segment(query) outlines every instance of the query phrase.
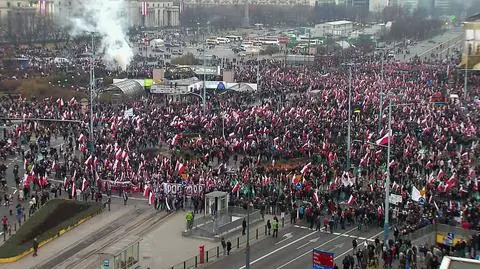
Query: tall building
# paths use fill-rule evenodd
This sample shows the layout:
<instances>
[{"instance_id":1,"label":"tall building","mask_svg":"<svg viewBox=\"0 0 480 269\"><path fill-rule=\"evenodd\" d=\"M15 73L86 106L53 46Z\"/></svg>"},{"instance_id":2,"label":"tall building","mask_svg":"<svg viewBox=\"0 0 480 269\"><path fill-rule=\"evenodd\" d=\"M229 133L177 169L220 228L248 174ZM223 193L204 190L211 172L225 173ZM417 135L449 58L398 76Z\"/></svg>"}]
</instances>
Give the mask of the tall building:
<instances>
[{"instance_id":1,"label":"tall building","mask_svg":"<svg viewBox=\"0 0 480 269\"><path fill-rule=\"evenodd\" d=\"M434 8L435 10L438 15L451 15L452 0L435 0L434 4Z\"/></svg>"},{"instance_id":2,"label":"tall building","mask_svg":"<svg viewBox=\"0 0 480 269\"><path fill-rule=\"evenodd\" d=\"M419 0L401 0L400 5L402 7L406 10L410 12L411 12L417 9L419 4Z\"/></svg>"},{"instance_id":3,"label":"tall building","mask_svg":"<svg viewBox=\"0 0 480 269\"><path fill-rule=\"evenodd\" d=\"M356 8L360 9L369 10L369 0L347 0L346 2L348 7Z\"/></svg>"},{"instance_id":4,"label":"tall building","mask_svg":"<svg viewBox=\"0 0 480 269\"><path fill-rule=\"evenodd\" d=\"M370 0L369 3L369 11L375 13L381 12L385 9L384 8L388 6L390 1L388 0Z\"/></svg>"}]
</instances>

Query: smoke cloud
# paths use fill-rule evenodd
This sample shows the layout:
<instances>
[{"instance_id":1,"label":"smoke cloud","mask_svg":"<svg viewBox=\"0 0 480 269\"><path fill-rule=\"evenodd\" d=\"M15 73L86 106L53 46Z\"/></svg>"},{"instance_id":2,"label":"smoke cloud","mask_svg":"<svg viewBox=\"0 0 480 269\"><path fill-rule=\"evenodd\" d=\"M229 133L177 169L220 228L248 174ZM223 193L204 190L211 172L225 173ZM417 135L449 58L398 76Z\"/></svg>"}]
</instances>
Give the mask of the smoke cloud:
<instances>
[{"instance_id":1,"label":"smoke cloud","mask_svg":"<svg viewBox=\"0 0 480 269\"><path fill-rule=\"evenodd\" d=\"M125 70L133 58L134 54L129 42L127 34L127 18L126 14L127 8L127 2L124 0L83 0L81 1L74 1L73 8L76 12L67 19L69 28L71 28L70 34L73 36L85 35L87 33L94 33L96 37L101 39L100 46L95 49L96 52L104 52L103 60L107 66L116 66Z\"/></svg>"}]
</instances>

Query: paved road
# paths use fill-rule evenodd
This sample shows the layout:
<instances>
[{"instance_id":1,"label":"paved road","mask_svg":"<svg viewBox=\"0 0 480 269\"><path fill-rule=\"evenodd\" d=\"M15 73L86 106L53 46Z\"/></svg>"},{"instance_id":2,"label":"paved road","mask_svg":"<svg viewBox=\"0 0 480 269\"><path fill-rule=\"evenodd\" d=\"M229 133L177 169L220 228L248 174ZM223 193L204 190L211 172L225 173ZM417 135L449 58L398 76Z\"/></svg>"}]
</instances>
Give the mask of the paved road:
<instances>
[{"instance_id":1,"label":"paved road","mask_svg":"<svg viewBox=\"0 0 480 269\"><path fill-rule=\"evenodd\" d=\"M461 49L463 45L463 39L457 37L463 34L463 29L459 28L454 28L442 34L426 40L418 42L415 46L409 46L410 54L406 55L402 53L396 55L396 60L403 61L408 61L417 55L422 58L427 57L427 59L431 59L431 53L434 52L440 56L435 59L442 59L449 55L449 56L453 56L453 51L457 48ZM440 48L439 48L441 44L445 44Z\"/></svg>"},{"instance_id":2,"label":"paved road","mask_svg":"<svg viewBox=\"0 0 480 269\"><path fill-rule=\"evenodd\" d=\"M377 237L381 237L383 233L382 228L372 228L368 231L358 231L356 227L351 226L344 230L340 230L331 234L322 230L321 232L314 231L302 226L292 226L284 230L280 230L279 238L267 238L251 247L251 269L271 268L300 269L312 268L312 249L315 248L335 253L335 262L340 266L344 256L351 252L352 240L356 238L359 244L368 241L372 241ZM233 254L218 262L205 267L211 269L220 269L224 268L241 269L245 269L245 256L244 252L239 252Z\"/></svg>"}]
</instances>

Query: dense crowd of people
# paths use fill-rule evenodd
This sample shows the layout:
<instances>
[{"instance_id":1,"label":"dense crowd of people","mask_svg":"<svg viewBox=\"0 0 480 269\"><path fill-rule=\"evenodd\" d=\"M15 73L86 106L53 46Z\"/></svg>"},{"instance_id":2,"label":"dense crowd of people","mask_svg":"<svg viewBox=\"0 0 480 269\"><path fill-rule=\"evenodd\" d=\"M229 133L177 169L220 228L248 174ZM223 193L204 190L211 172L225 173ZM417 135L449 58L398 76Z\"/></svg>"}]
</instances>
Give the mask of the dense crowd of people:
<instances>
[{"instance_id":1,"label":"dense crowd of people","mask_svg":"<svg viewBox=\"0 0 480 269\"><path fill-rule=\"evenodd\" d=\"M385 180L389 176L391 193L400 198L390 209L390 222L398 226L400 234L406 234L431 223L446 223L472 229L480 229L480 201L477 176L480 172L477 128L480 124L478 76L472 75L467 97L463 95L461 74L456 72L453 61L422 63L386 62L383 66L377 58L357 56L354 52L339 57L334 56L319 60L310 66L287 66L274 60L261 62L259 91L255 95L233 92L218 95L209 92L206 107L192 97L169 97L150 95L118 105L103 103L94 105L92 144L89 139L89 116L75 98L68 100L51 98L28 100L24 98L0 97L0 114L7 118L28 119L21 123L7 121L9 128L4 129L4 138L0 144L2 156L23 154L25 174L15 176L25 195L52 185L56 191L63 189L73 198L101 199L102 193L140 192L159 208L173 208L187 192L170 192L166 185L201 186L198 191L188 194L196 210L201 210L204 193L215 190L230 191L233 204L250 198L266 212L277 214L282 211L292 212L292 221L304 217L313 226L327 225L332 227L356 220L360 228L375 225L383 226L384 215ZM235 80L256 83L257 61L235 63ZM53 140L63 141L57 151L52 144ZM347 146L347 135L351 132L350 153ZM388 161L386 148L388 143L392 149ZM31 144L27 152L19 146ZM30 118L59 120L34 121ZM53 179L63 181L60 187ZM448 80L440 79L445 72Z\"/></svg>"}]
</instances>

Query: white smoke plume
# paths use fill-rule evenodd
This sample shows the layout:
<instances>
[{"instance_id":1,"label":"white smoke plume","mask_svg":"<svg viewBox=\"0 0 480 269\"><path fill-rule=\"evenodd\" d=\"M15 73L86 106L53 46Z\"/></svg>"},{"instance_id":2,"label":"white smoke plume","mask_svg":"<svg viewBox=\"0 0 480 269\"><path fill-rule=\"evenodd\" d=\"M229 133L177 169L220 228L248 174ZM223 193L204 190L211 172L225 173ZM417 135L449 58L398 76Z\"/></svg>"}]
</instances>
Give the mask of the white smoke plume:
<instances>
[{"instance_id":1,"label":"white smoke plume","mask_svg":"<svg viewBox=\"0 0 480 269\"><path fill-rule=\"evenodd\" d=\"M73 36L84 35L90 33L94 33L97 38L101 38L100 47L94 48L96 52L104 52L103 60L107 66L117 66L123 70L126 70L134 55L133 51L129 43L127 32L127 2L124 0L83 0L81 1L73 1L75 13L70 18L66 18L68 25L71 29L70 34Z\"/></svg>"}]
</instances>

